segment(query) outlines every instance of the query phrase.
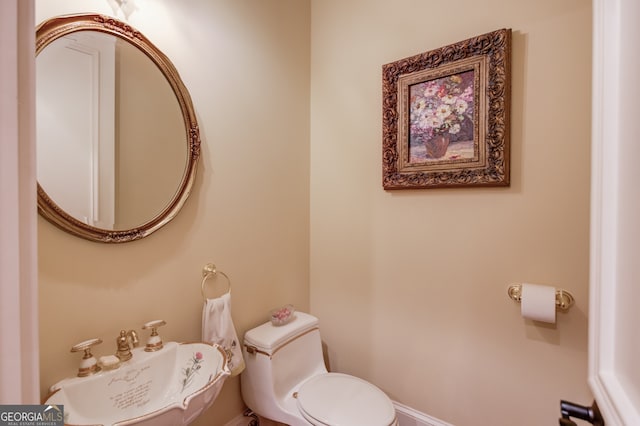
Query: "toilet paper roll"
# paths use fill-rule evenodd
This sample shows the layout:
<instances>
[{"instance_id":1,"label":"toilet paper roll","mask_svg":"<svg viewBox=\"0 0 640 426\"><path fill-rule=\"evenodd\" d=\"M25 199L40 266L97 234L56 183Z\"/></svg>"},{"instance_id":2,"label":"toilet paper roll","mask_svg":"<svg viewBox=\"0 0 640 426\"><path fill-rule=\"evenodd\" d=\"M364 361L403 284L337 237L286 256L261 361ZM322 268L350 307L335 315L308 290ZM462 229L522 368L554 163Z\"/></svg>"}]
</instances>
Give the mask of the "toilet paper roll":
<instances>
[{"instance_id":1,"label":"toilet paper roll","mask_svg":"<svg viewBox=\"0 0 640 426\"><path fill-rule=\"evenodd\" d=\"M537 321L552 323L556 323L556 290L554 287L543 285L523 283L521 294L521 315L525 318Z\"/></svg>"}]
</instances>

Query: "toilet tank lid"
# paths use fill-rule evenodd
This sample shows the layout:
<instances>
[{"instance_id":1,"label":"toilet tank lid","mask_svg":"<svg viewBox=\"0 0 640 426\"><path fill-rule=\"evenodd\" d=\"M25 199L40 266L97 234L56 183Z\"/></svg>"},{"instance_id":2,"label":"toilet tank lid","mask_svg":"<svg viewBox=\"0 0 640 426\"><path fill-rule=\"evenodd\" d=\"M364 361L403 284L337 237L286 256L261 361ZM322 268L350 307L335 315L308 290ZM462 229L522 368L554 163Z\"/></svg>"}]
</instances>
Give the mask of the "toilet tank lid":
<instances>
[{"instance_id":1,"label":"toilet tank lid","mask_svg":"<svg viewBox=\"0 0 640 426\"><path fill-rule=\"evenodd\" d=\"M271 354L283 344L298 335L318 326L318 319L310 314L296 311L292 320L285 324L278 326L274 325L269 321L246 332L244 338L244 346L253 346L260 350Z\"/></svg>"}]
</instances>

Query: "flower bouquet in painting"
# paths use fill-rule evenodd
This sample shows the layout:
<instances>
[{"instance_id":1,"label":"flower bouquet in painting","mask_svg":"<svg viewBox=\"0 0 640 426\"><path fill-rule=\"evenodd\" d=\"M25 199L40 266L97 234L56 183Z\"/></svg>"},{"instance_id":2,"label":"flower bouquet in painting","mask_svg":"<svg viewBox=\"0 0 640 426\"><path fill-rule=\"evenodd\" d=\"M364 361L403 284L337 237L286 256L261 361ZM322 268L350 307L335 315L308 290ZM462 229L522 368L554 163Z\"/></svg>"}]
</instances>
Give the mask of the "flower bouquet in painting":
<instances>
[{"instance_id":1,"label":"flower bouquet in painting","mask_svg":"<svg viewBox=\"0 0 640 426\"><path fill-rule=\"evenodd\" d=\"M409 91L409 146L410 162L421 162L430 160L445 159L454 160L463 156L469 149L473 150L474 80L474 71L467 71L411 85ZM449 153L449 148L452 143L457 143L457 149Z\"/></svg>"}]
</instances>

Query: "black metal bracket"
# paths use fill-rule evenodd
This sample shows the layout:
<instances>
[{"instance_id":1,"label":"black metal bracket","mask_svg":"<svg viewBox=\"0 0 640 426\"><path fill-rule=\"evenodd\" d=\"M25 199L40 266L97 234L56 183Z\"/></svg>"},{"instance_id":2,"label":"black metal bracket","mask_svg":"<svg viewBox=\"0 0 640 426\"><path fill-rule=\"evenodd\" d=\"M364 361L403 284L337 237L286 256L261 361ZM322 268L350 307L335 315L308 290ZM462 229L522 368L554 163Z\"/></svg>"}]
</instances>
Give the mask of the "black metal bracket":
<instances>
[{"instance_id":1,"label":"black metal bracket","mask_svg":"<svg viewBox=\"0 0 640 426\"><path fill-rule=\"evenodd\" d=\"M569 419L574 418L584 420L596 426L604 426L605 424L597 405L596 401L589 407L562 400L560 405L562 418L559 421L560 426L577 425Z\"/></svg>"},{"instance_id":2,"label":"black metal bracket","mask_svg":"<svg viewBox=\"0 0 640 426\"><path fill-rule=\"evenodd\" d=\"M244 418L245 417L250 417L251 419L248 425L249 426L258 426L260 425L260 421L258 415L255 413L249 408L247 408L243 413Z\"/></svg>"}]
</instances>

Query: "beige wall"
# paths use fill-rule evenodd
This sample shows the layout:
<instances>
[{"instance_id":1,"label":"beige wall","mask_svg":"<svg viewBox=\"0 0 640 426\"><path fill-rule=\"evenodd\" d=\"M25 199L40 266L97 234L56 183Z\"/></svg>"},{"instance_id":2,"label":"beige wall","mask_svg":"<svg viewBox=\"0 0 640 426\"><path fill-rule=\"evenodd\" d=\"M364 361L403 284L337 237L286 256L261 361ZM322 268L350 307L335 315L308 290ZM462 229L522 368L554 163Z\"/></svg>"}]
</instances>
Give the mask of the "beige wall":
<instances>
[{"instance_id":1,"label":"beige wall","mask_svg":"<svg viewBox=\"0 0 640 426\"><path fill-rule=\"evenodd\" d=\"M510 1L504 0L437 2L366 0L325 0L312 2L311 159L311 311L319 317L333 370L356 374L376 383L395 400L458 426L558 424L560 398L586 403L592 400L587 384L588 241L589 214L591 5L583 0ZM387 191L381 188L381 65L504 27L513 28L511 163L511 187L487 188ZM512 282L535 282L561 286L574 293L578 303L569 313L559 315L557 326L537 325L520 317L519 306L507 298L506 289Z\"/></svg>"},{"instance_id":2,"label":"beige wall","mask_svg":"<svg viewBox=\"0 0 640 426\"><path fill-rule=\"evenodd\" d=\"M99 244L72 237L39 218L39 253L41 373L42 391L58 380L74 374L81 356L69 353L70 346L89 337L101 337L105 342L96 349L96 355L113 354L118 330L134 328L146 337L140 326L151 319L164 318L168 324L160 330L165 340L187 341L200 339L202 299L200 293L201 269L210 260L232 278L233 316L239 334L267 319L269 309L289 302L306 311L309 307L308 261L309 235L309 2L293 0L252 1L166 0L135 0L138 10L130 16L129 23L147 35L174 63L192 96L202 135L202 155L194 190L181 213L169 225L143 240L122 245ZM216 403L196 424L221 425L243 411L238 378L229 379ZM57 14L88 12L113 13L106 0L67 0L63 2L36 1L36 23Z\"/></svg>"}]
</instances>

